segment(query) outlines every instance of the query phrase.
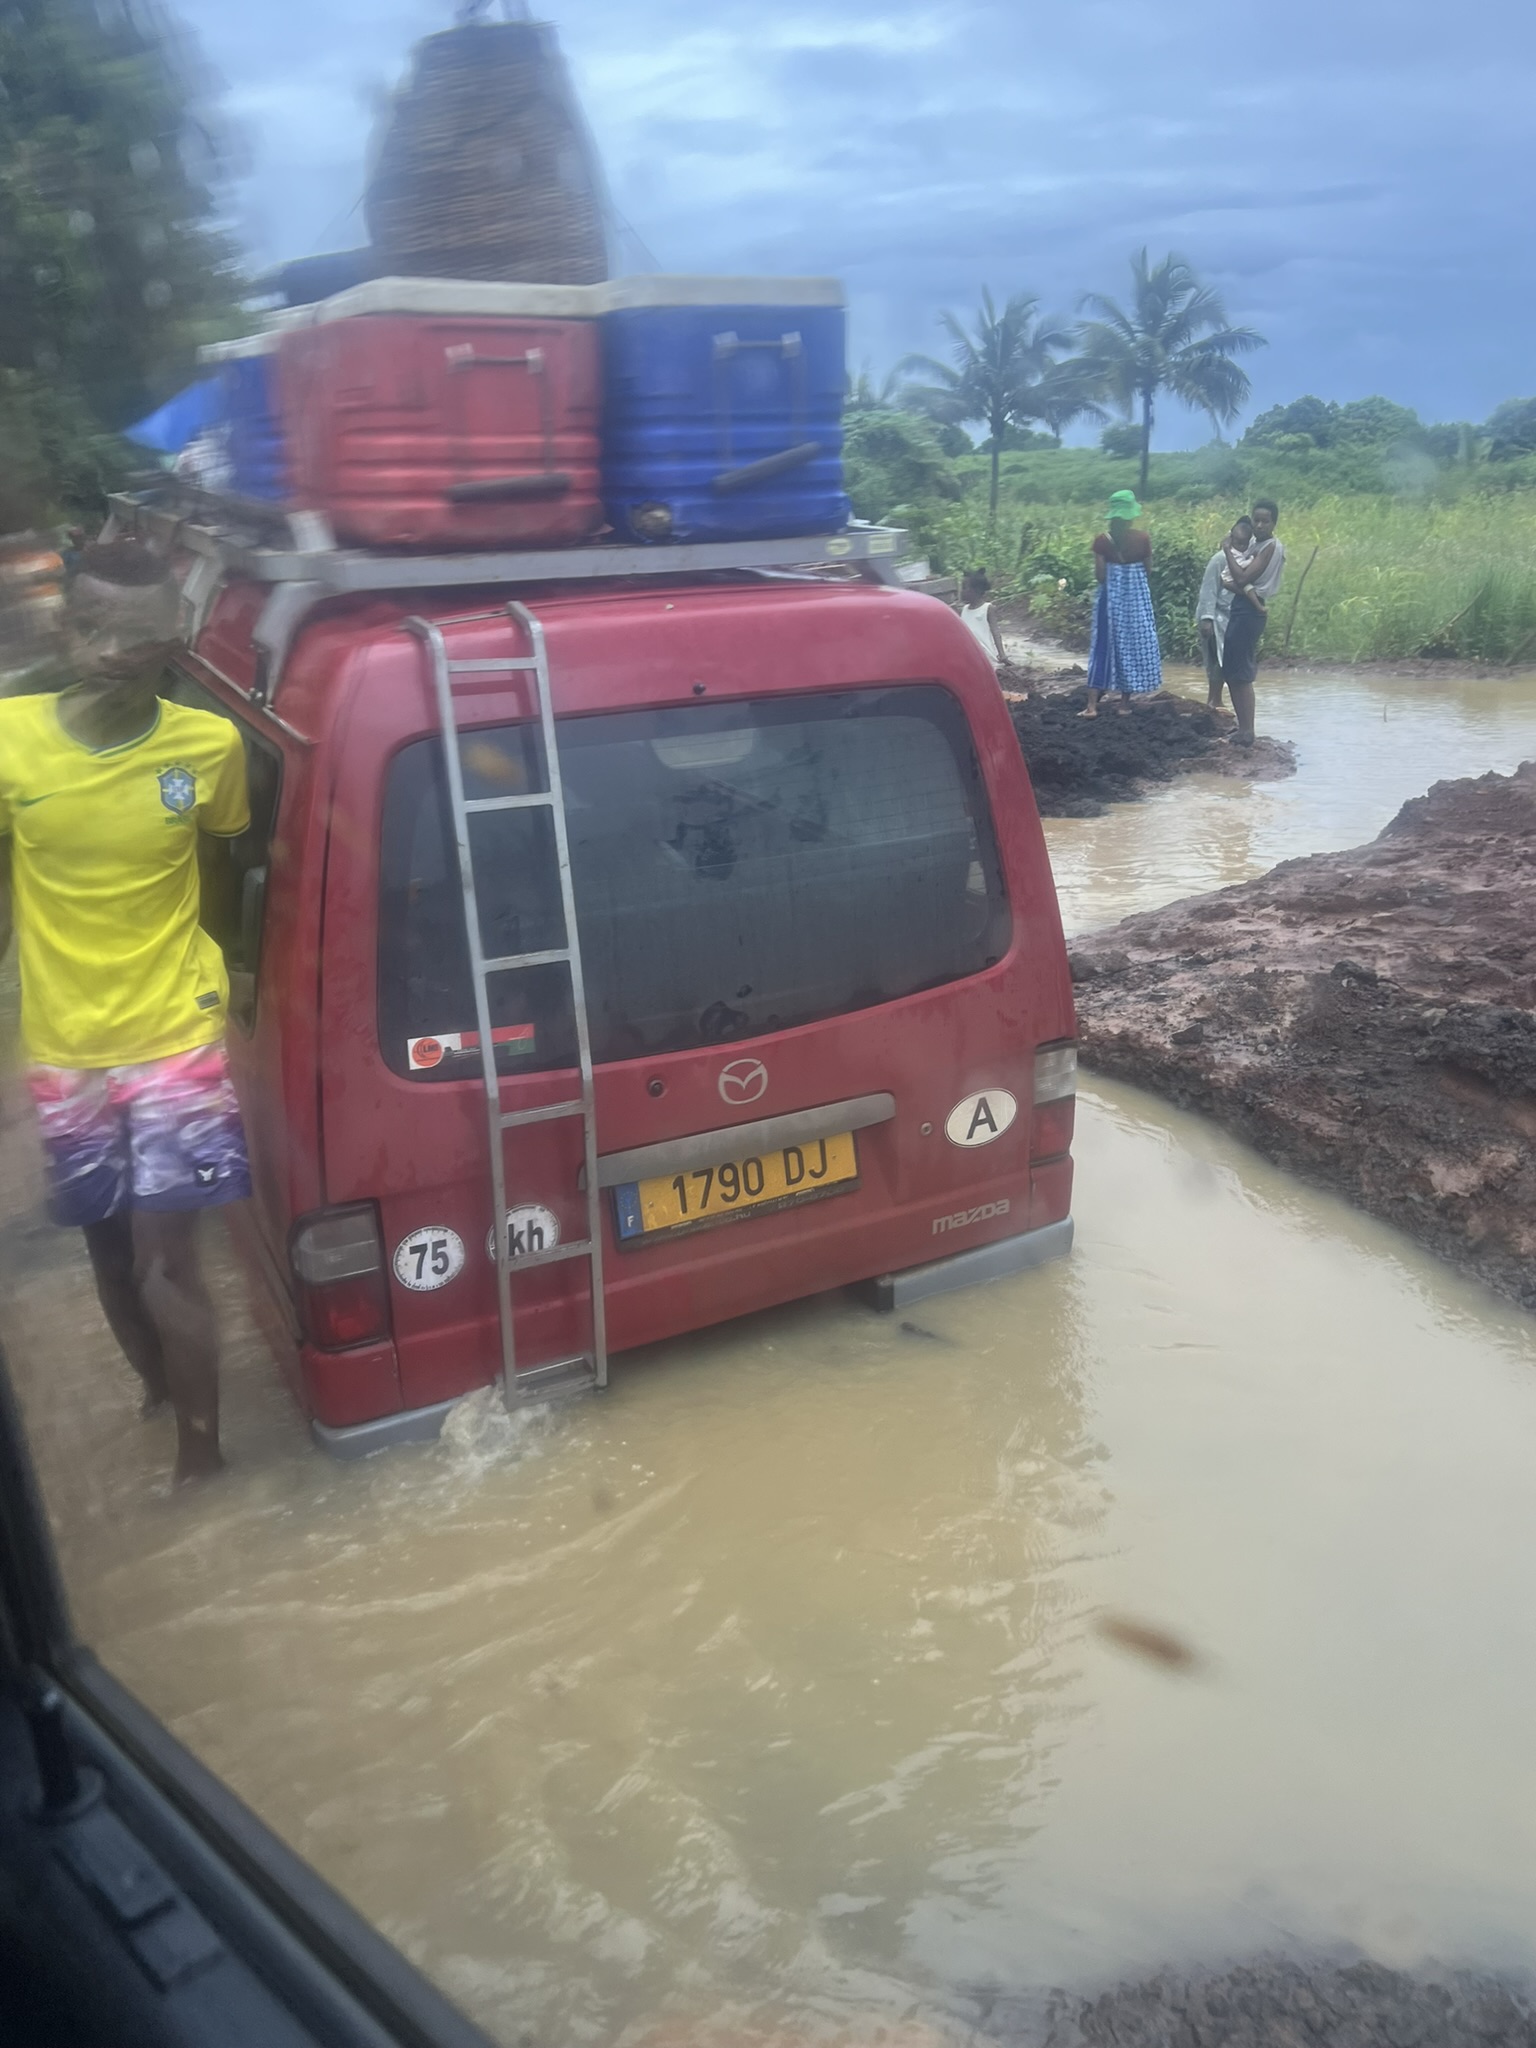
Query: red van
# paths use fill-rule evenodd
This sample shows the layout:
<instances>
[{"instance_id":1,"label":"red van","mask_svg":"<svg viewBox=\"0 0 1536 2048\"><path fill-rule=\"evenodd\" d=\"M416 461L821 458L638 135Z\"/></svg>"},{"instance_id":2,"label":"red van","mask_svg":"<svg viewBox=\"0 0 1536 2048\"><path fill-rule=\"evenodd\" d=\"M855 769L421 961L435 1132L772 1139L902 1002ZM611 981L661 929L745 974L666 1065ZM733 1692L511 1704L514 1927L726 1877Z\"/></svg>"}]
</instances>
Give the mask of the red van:
<instances>
[{"instance_id":1,"label":"red van","mask_svg":"<svg viewBox=\"0 0 1536 2048\"><path fill-rule=\"evenodd\" d=\"M344 1455L435 1432L448 1405L515 1362L518 1385L627 1349L824 1289L865 1282L883 1307L1027 1267L1071 1246L1074 1008L1052 874L1020 751L990 667L946 606L889 584L737 566L726 549L568 553L556 581L507 556L460 564L240 548L122 507L151 536L201 547L186 583L193 636L173 691L240 724L249 752L254 822L230 853L239 870L240 928L222 934L232 969L230 1052L247 1119L256 1198L232 1221L266 1330L322 1445ZM488 1118L504 1132L507 1234L498 1260ZM869 551L835 536L793 544L799 562ZM443 687L459 732L460 807L441 734ZM498 1329L498 1265L510 1276L506 1343ZM473 839L469 913L456 835Z\"/></svg>"}]
</instances>

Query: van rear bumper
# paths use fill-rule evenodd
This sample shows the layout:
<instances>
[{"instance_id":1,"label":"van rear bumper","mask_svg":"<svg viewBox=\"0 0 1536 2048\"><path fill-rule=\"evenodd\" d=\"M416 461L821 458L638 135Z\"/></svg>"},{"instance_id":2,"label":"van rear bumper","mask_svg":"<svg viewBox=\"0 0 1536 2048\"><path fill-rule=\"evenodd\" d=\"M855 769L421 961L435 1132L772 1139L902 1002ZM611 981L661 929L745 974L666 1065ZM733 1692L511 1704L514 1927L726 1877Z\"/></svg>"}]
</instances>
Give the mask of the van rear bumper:
<instances>
[{"instance_id":1,"label":"van rear bumper","mask_svg":"<svg viewBox=\"0 0 1536 2048\"><path fill-rule=\"evenodd\" d=\"M924 1298L1020 1273L1067 1254L1073 1244L1074 1221L1069 1217L1043 1227L898 1272L855 1284L849 1290L883 1312L903 1308ZM318 1446L337 1459L356 1460L395 1446L437 1440L446 1416L463 1395L429 1405L396 1412L359 1424L334 1426L311 1420L310 1429Z\"/></svg>"},{"instance_id":2,"label":"van rear bumper","mask_svg":"<svg viewBox=\"0 0 1536 2048\"><path fill-rule=\"evenodd\" d=\"M357 1460L378 1451L403 1445L437 1441L448 1413L476 1389L471 1388L437 1403L395 1412L352 1425L328 1425L312 1418L309 1425L317 1446L340 1460ZM594 1383L590 1358L580 1358L528 1369L519 1374L519 1388L526 1398L554 1398L588 1390Z\"/></svg>"},{"instance_id":3,"label":"van rear bumper","mask_svg":"<svg viewBox=\"0 0 1536 2048\"><path fill-rule=\"evenodd\" d=\"M310 1426L312 1437L321 1449L341 1460L360 1459L378 1451L406 1444L435 1441L449 1412L464 1395L457 1395L450 1399L419 1408L398 1411L358 1424L333 1426L311 1419Z\"/></svg>"},{"instance_id":4,"label":"van rear bumper","mask_svg":"<svg viewBox=\"0 0 1536 2048\"><path fill-rule=\"evenodd\" d=\"M1070 1252L1074 1235L1073 1219L1069 1216L1047 1226L858 1284L855 1290L880 1311L898 1310L928 1297L1023 1272Z\"/></svg>"}]
</instances>

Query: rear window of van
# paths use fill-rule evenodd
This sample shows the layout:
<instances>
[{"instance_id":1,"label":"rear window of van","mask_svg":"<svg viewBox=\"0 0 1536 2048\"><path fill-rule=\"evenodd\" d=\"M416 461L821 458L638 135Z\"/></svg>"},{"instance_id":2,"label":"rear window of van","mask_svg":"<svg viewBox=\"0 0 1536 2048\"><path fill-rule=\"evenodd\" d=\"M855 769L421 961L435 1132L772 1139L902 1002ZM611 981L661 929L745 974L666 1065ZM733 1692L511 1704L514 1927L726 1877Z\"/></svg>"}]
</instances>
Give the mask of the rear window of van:
<instances>
[{"instance_id":1,"label":"rear window of van","mask_svg":"<svg viewBox=\"0 0 1536 2048\"><path fill-rule=\"evenodd\" d=\"M963 711L939 686L906 686L625 712L562 721L559 731L574 888L594 1059L599 1063L731 1042L878 1005L985 970L1007 951L1011 921L983 782ZM422 739L394 757L386 790L381 857L379 1017L383 1055L394 1070L427 1080L475 1070L475 1013L439 743ZM480 814L472 822L483 944L489 958L564 945L552 821L539 809ZM560 963L499 974L490 985L499 1067L506 1072L572 1065L576 1057L567 969ZM489 796L544 787L538 729L518 724L460 735L467 796Z\"/></svg>"}]
</instances>

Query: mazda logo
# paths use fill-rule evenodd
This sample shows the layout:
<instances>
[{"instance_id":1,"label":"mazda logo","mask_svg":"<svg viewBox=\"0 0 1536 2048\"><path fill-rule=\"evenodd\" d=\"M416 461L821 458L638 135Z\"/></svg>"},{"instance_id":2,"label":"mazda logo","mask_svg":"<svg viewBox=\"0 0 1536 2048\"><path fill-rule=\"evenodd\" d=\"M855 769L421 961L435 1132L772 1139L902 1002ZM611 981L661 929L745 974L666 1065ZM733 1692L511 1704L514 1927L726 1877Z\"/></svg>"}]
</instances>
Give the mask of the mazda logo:
<instances>
[{"instance_id":1,"label":"mazda logo","mask_svg":"<svg viewBox=\"0 0 1536 2048\"><path fill-rule=\"evenodd\" d=\"M726 1104L740 1105L755 1102L764 1094L768 1085L768 1075L765 1066L757 1059L740 1059L730 1063L722 1069L718 1079L718 1093Z\"/></svg>"}]
</instances>

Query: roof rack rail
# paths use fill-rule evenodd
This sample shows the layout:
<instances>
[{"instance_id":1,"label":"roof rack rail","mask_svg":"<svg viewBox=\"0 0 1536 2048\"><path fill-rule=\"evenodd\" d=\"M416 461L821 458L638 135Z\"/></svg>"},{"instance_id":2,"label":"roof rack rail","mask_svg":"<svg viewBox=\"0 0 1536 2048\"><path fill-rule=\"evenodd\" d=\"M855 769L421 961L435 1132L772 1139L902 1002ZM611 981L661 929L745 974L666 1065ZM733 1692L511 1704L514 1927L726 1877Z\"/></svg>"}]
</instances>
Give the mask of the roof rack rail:
<instances>
[{"instance_id":1,"label":"roof rack rail","mask_svg":"<svg viewBox=\"0 0 1536 2048\"><path fill-rule=\"evenodd\" d=\"M183 585L183 633L194 643L226 578L272 585L252 634L258 654L252 699L266 705L275 693L298 627L315 606L333 597L372 593L411 593L448 588L515 589L542 584L617 579L698 577L725 572L813 571L847 566L869 581L896 585L907 536L902 530L853 521L840 532L773 540L642 545L619 541L533 550L397 555L338 548L325 515L212 494L177 484L139 494L113 494L104 538L131 533L169 552L178 548L198 556Z\"/></svg>"}]
</instances>

